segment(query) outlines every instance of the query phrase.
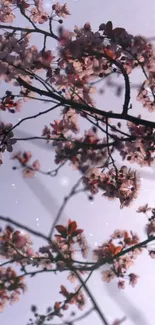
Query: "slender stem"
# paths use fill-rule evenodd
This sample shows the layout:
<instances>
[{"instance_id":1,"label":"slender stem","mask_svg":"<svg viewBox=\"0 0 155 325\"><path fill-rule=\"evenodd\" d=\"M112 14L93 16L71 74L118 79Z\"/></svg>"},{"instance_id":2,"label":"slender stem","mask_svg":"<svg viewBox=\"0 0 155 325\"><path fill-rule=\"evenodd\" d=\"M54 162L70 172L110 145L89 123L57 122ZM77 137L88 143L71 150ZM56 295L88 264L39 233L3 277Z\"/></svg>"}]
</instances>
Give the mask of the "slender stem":
<instances>
[{"instance_id":1,"label":"slender stem","mask_svg":"<svg viewBox=\"0 0 155 325\"><path fill-rule=\"evenodd\" d=\"M34 115L28 116L22 119L18 122L11 128L9 130L5 135L2 141L3 142L4 142L7 135L17 127L24 122L28 120L34 119L45 114L49 113L49 112L54 110L55 109L60 106L60 104L56 104L56 105L44 111L38 113Z\"/></svg>"},{"instance_id":2,"label":"slender stem","mask_svg":"<svg viewBox=\"0 0 155 325\"><path fill-rule=\"evenodd\" d=\"M14 262L17 262L13 259L10 260L0 264L0 267L2 267L8 264L10 264Z\"/></svg>"},{"instance_id":3,"label":"slender stem","mask_svg":"<svg viewBox=\"0 0 155 325\"><path fill-rule=\"evenodd\" d=\"M107 320L106 319L104 315L101 311L96 301L88 287L84 282L80 276L79 277L78 272L75 271L75 273L82 285L86 292L90 298L94 306L95 311L96 310L100 317L103 323L103 324L108 325L109 325Z\"/></svg>"},{"instance_id":4,"label":"slender stem","mask_svg":"<svg viewBox=\"0 0 155 325\"><path fill-rule=\"evenodd\" d=\"M59 40L59 39L56 35L52 33L51 35L51 33L44 30L42 30L37 27L35 29L29 28L24 28L15 26L5 25L1 25L0 23L0 29L12 30L16 32L17 31L27 32L32 33L39 33L44 35L48 37L51 37L57 40Z\"/></svg>"},{"instance_id":5,"label":"slender stem","mask_svg":"<svg viewBox=\"0 0 155 325\"><path fill-rule=\"evenodd\" d=\"M65 321L62 323L52 324L54 323L50 324L51 323L45 324L44 322L44 325L64 325L62 324L66 325L73 324L76 322L80 321L90 315L94 310L94 308L92 308L90 309L82 315L73 319L66 321Z\"/></svg>"},{"instance_id":6,"label":"slender stem","mask_svg":"<svg viewBox=\"0 0 155 325\"><path fill-rule=\"evenodd\" d=\"M56 225L58 222L65 207L70 198L74 195L78 193L75 191L77 187L78 187L82 179L81 177L80 180L78 180L71 190L68 196L65 197L63 202L54 221L50 230L49 235L49 239L51 239Z\"/></svg>"},{"instance_id":7,"label":"slender stem","mask_svg":"<svg viewBox=\"0 0 155 325\"><path fill-rule=\"evenodd\" d=\"M107 144L107 148L109 157L111 160L113 166L115 170L115 175L116 173L115 177L116 181L116 185L118 185L118 170L115 164L115 161L111 153L111 151L108 144L109 144L109 140L108 125L108 120L106 117L106 132Z\"/></svg>"}]
</instances>

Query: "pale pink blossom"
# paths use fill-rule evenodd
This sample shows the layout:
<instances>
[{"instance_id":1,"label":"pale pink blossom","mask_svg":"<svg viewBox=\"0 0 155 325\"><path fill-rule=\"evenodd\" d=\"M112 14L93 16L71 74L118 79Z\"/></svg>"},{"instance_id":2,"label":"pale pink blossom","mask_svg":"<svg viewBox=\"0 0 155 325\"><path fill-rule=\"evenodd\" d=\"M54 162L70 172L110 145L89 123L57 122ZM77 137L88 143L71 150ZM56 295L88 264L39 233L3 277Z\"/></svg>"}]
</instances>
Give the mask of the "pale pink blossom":
<instances>
[{"instance_id":1,"label":"pale pink blossom","mask_svg":"<svg viewBox=\"0 0 155 325\"><path fill-rule=\"evenodd\" d=\"M137 274L132 273L130 274L129 275L129 284L133 287L135 287L136 283L137 284L139 277L140 276L135 275Z\"/></svg>"},{"instance_id":2,"label":"pale pink blossom","mask_svg":"<svg viewBox=\"0 0 155 325\"><path fill-rule=\"evenodd\" d=\"M58 2L52 6L53 9L57 16L61 17L65 17L64 18L68 15L70 15L70 13L66 3L64 5L60 5L60 3Z\"/></svg>"},{"instance_id":3,"label":"pale pink blossom","mask_svg":"<svg viewBox=\"0 0 155 325\"><path fill-rule=\"evenodd\" d=\"M111 270L107 270L102 272L102 277L103 281L108 282L108 283L116 277L115 273Z\"/></svg>"}]
</instances>

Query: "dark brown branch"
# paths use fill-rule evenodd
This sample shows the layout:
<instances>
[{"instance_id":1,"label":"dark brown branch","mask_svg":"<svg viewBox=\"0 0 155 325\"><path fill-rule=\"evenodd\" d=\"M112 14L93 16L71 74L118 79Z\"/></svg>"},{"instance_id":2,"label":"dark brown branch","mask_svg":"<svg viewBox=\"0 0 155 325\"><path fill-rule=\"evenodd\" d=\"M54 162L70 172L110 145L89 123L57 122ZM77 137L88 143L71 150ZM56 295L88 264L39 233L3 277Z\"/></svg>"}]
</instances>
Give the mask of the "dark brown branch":
<instances>
[{"instance_id":1,"label":"dark brown branch","mask_svg":"<svg viewBox=\"0 0 155 325\"><path fill-rule=\"evenodd\" d=\"M46 172L47 171L41 171L43 170L33 168L33 167L26 164L22 163L19 161L21 165L22 166L18 167L14 166L13 168L14 170L19 169L22 167L23 168L25 168L33 171L43 175L53 177L57 176L59 170L66 164L67 160L66 160L62 163L56 168L50 171Z\"/></svg>"},{"instance_id":2,"label":"dark brown branch","mask_svg":"<svg viewBox=\"0 0 155 325\"><path fill-rule=\"evenodd\" d=\"M116 183L118 186L118 172L117 168L115 164L115 161L112 155L111 150L109 147L109 140L108 125L108 119L106 119L106 133L107 145L108 155L111 160L113 166L115 170L115 172L116 176L115 174Z\"/></svg>"},{"instance_id":3,"label":"dark brown branch","mask_svg":"<svg viewBox=\"0 0 155 325\"><path fill-rule=\"evenodd\" d=\"M124 78L125 84L125 94L123 107L122 116L125 117L126 117L128 112L130 99L130 84L128 75L125 69L121 63L107 55L106 53L100 53L96 51L92 51L88 53L90 54L88 55L92 55L98 57L103 57L107 59L110 63L115 65L121 72Z\"/></svg>"},{"instance_id":4,"label":"dark brown branch","mask_svg":"<svg viewBox=\"0 0 155 325\"><path fill-rule=\"evenodd\" d=\"M36 87L29 84L19 77L17 80L19 83L19 84L23 86L29 90L38 94L41 96L44 96L52 98L59 101L62 104L60 105L65 105L70 106L79 112L83 110L83 111L88 112L102 116L104 120L104 118L108 118L122 120L128 121L132 122L137 125L143 125L147 127L155 128L155 122L154 122L129 115L127 114L125 117L122 113L118 113L108 112L92 107L88 105L84 105L80 103L70 100L63 98L60 96L52 92L47 92L43 90L36 88Z\"/></svg>"},{"instance_id":5,"label":"dark brown branch","mask_svg":"<svg viewBox=\"0 0 155 325\"><path fill-rule=\"evenodd\" d=\"M93 296L93 295L86 284L83 280L79 273L74 267L70 261L65 259L63 256L63 254L60 250L59 253L62 259L68 267L75 275L81 284L82 288L84 288L85 291L90 298L92 303L93 303L94 308L98 314L104 325L109 325L108 322L105 317L103 313L97 303L94 297ZM89 273L92 274L92 271Z\"/></svg>"},{"instance_id":6,"label":"dark brown branch","mask_svg":"<svg viewBox=\"0 0 155 325\"><path fill-rule=\"evenodd\" d=\"M39 33L45 35L47 37L51 37L57 40L59 40L59 39L53 32L51 35L51 33L44 30L42 30L37 27L33 29L31 28L24 28L15 26L5 25L1 25L0 23L0 29L4 29L5 28L7 30L12 30L16 32L16 31L20 31L28 33Z\"/></svg>"},{"instance_id":7,"label":"dark brown branch","mask_svg":"<svg viewBox=\"0 0 155 325\"><path fill-rule=\"evenodd\" d=\"M0 264L0 267L2 267L8 264L11 264L16 261L13 259L10 260Z\"/></svg>"}]
</instances>

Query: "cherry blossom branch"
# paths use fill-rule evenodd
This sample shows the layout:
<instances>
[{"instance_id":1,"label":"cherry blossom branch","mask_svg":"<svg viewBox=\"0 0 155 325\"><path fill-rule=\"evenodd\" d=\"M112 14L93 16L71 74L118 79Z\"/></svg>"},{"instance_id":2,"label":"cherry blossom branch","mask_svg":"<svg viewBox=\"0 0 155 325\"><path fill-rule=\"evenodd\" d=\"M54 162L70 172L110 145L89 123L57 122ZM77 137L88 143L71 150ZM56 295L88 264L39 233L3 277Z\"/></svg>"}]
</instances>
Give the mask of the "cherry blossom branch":
<instances>
[{"instance_id":1,"label":"cherry blossom branch","mask_svg":"<svg viewBox=\"0 0 155 325\"><path fill-rule=\"evenodd\" d=\"M74 322L78 322L90 315L94 310L94 308L90 308L89 310L82 315L73 319L66 321L62 322L64 323L56 324L51 323L53 324L48 323L50 324L47 324L46 323L43 325L64 325L62 324L66 325L70 325L76 323Z\"/></svg>"},{"instance_id":2,"label":"cherry blossom branch","mask_svg":"<svg viewBox=\"0 0 155 325\"><path fill-rule=\"evenodd\" d=\"M59 37L52 32L51 31L49 32L45 30L41 29L34 25L35 28L34 29L30 28L25 28L17 26L4 25L0 24L0 29L12 30L16 32L16 31L20 31L28 33L39 33L45 35L47 37L54 38L55 40L59 40Z\"/></svg>"},{"instance_id":3,"label":"cherry blossom branch","mask_svg":"<svg viewBox=\"0 0 155 325\"><path fill-rule=\"evenodd\" d=\"M43 111L31 116L28 116L22 119L18 122L11 128L8 131L4 137L2 141L3 142L4 142L7 135L21 124L26 121L29 120L34 119L42 115L49 113L51 111L52 111L58 107L62 105L59 103L54 106L44 111Z\"/></svg>"},{"instance_id":4,"label":"cherry blossom branch","mask_svg":"<svg viewBox=\"0 0 155 325\"><path fill-rule=\"evenodd\" d=\"M41 136L22 137L18 138L14 137L14 140L19 141L20 141L39 140L59 142L65 142L69 141L70 142L74 145L76 153L78 151L76 150L83 148L102 149L106 148L113 147L119 142L130 142L134 141L140 137L138 135L136 136L129 135L128 137L124 138L123 137L119 138L111 142L108 141L107 143L97 143L99 144L93 143L81 142L76 140L72 140L70 137L69 139L64 137L65 136L61 136L58 138L52 138ZM154 136L143 136L142 139L145 140L154 140ZM100 129L100 125L99 127L97 123L91 123ZM108 136L112 138L117 138L115 137L108 133ZM68 158L70 158L66 156L66 160ZM104 130L101 127L102 131ZM103 132L106 134L106 131ZM89 118L88 120L91 122Z\"/></svg>"},{"instance_id":5,"label":"cherry blossom branch","mask_svg":"<svg viewBox=\"0 0 155 325\"><path fill-rule=\"evenodd\" d=\"M23 8L23 4L19 2L18 2L17 6L19 9L22 16L27 19L34 28L34 29L38 28L36 26L30 18L30 17L27 16L25 12L25 9Z\"/></svg>"},{"instance_id":6,"label":"cherry blossom branch","mask_svg":"<svg viewBox=\"0 0 155 325\"><path fill-rule=\"evenodd\" d=\"M97 303L88 287L82 279L78 272L73 268L72 267L72 271L73 271L80 282L82 286L83 287L90 298L93 304L94 308L98 314L103 323L103 324L108 325L109 325L109 324L104 315L103 312L102 313Z\"/></svg>"},{"instance_id":7,"label":"cherry blossom branch","mask_svg":"<svg viewBox=\"0 0 155 325\"><path fill-rule=\"evenodd\" d=\"M21 167L26 168L33 171L38 173L44 175L48 176L53 177L57 176L58 173L61 168L66 164L67 160L66 160L62 163L56 168L47 172L45 171L40 170L26 164L20 162L22 166L18 168L19 167L14 166L13 169L15 170L21 168Z\"/></svg>"},{"instance_id":8,"label":"cherry blossom branch","mask_svg":"<svg viewBox=\"0 0 155 325\"><path fill-rule=\"evenodd\" d=\"M64 306L72 300L80 291L83 287L83 284L81 284L77 290L68 297L67 297L59 308L57 308L56 312L55 310L44 316L43 317L43 324L42 322L38 324L43 325L44 325L44 320L48 318L49 316L51 317L55 315L59 315L58 314ZM85 281L82 282L85 284L86 286L86 284L90 278L92 274L92 272L90 272Z\"/></svg>"},{"instance_id":9,"label":"cherry blossom branch","mask_svg":"<svg viewBox=\"0 0 155 325\"><path fill-rule=\"evenodd\" d=\"M93 271L94 270L103 265L107 263L109 263L113 262L113 260L117 259L117 258L122 256L128 253L133 251L138 248L146 247L146 245L150 242L154 241L155 240L155 236L152 235L150 236L145 240L126 249L121 251L117 254L110 258L104 258L99 261L93 266L92 267ZM89 271L89 268L88 269Z\"/></svg>"},{"instance_id":10,"label":"cherry blossom branch","mask_svg":"<svg viewBox=\"0 0 155 325\"><path fill-rule=\"evenodd\" d=\"M102 116L104 118L110 118L118 120L123 120L132 122L137 125L143 125L147 127L155 128L155 122L154 122L136 117L133 116L128 114L125 117L122 113L118 113L108 112L92 107L88 105L84 105L80 103L67 99L56 94L52 92L47 92L29 84L26 82L20 77L16 79L19 83L20 84L29 90L38 94L41 96L44 96L52 98L59 101L61 104L62 105L66 105L71 107L80 112L81 110L95 114Z\"/></svg>"},{"instance_id":11,"label":"cherry blossom branch","mask_svg":"<svg viewBox=\"0 0 155 325\"><path fill-rule=\"evenodd\" d=\"M64 258L63 253L60 251L58 251L60 255L62 258L62 259L69 268L75 275L81 284L81 287L84 288L85 291L90 298L92 303L93 303L94 308L98 314L104 325L109 325L108 322L105 317L103 313L99 307L96 301L91 292L86 284L85 280L84 282L83 280L79 273L74 267L70 261ZM89 273L92 274L92 271Z\"/></svg>"},{"instance_id":12,"label":"cherry blossom branch","mask_svg":"<svg viewBox=\"0 0 155 325\"><path fill-rule=\"evenodd\" d=\"M107 263L111 263L111 262L119 257L124 255L128 253L133 251L138 248L146 247L148 243L149 243L155 240L155 236L151 235L147 238L147 239L128 248L124 250L122 250L118 253L111 257L101 259L97 262L96 263L88 262L87 263L83 262L79 262L79 264L83 263L84 264L93 264L92 266L88 267L87 266L81 267L81 264L79 268L78 269L78 265L75 266L77 271L79 270L84 271L93 271L97 269L103 265ZM35 236L43 239L44 240L49 242L49 237L35 230L34 230L27 226L15 221L10 218L6 217L0 215L0 220L5 221L3 222L9 223L21 229L23 229Z\"/></svg>"},{"instance_id":13,"label":"cherry blossom branch","mask_svg":"<svg viewBox=\"0 0 155 325\"><path fill-rule=\"evenodd\" d=\"M29 272L26 271L15 278L19 279L22 278L26 276L34 277L34 276L39 274L42 273L54 273L58 272L56 271L61 272L60 269L57 268L53 269L49 269L43 268L43 269L32 272L29 271ZM64 273L64 271L68 271L70 269L65 268L63 271Z\"/></svg>"}]
</instances>

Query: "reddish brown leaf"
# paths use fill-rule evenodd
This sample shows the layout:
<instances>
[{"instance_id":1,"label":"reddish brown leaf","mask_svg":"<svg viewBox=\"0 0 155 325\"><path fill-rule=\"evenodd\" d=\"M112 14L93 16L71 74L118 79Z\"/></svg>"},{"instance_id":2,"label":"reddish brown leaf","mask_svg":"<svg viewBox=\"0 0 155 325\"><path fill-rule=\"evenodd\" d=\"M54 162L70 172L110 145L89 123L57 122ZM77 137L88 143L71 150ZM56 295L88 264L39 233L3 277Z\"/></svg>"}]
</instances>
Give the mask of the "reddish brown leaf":
<instances>
[{"instance_id":1,"label":"reddish brown leaf","mask_svg":"<svg viewBox=\"0 0 155 325\"><path fill-rule=\"evenodd\" d=\"M72 233L73 238L74 237L83 232L85 230L81 229L78 229L76 230Z\"/></svg>"},{"instance_id":2,"label":"reddish brown leaf","mask_svg":"<svg viewBox=\"0 0 155 325\"><path fill-rule=\"evenodd\" d=\"M60 309L60 303L59 302L55 302L54 308L55 310L56 311Z\"/></svg>"},{"instance_id":3,"label":"reddish brown leaf","mask_svg":"<svg viewBox=\"0 0 155 325\"><path fill-rule=\"evenodd\" d=\"M119 253L122 249L122 246L118 246L115 248L114 255L115 255Z\"/></svg>"},{"instance_id":4,"label":"reddish brown leaf","mask_svg":"<svg viewBox=\"0 0 155 325\"><path fill-rule=\"evenodd\" d=\"M62 285L60 287L61 291L60 292L63 296L68 297L69 295L69 293L66 288Z\"/></svg>"},{"instance_id":5,"label":"reddish brown leaf","mask_svg":"<svg viewBox=\"0 0 155 325\"><path fill-rule=\"evenodd\" d=\"M58 232L63 236L61 237L66 237L67 234L66 227L65 227L61 225L58 225L55 227Z\"/></svg>"},{"instance_id":6,"label":"reddish brown leaf","mask_svg":"<svg viewBox=\"0 0 155 325\"><path fill-rule=\"evenodd\" d=\"M110 57L109 58L113 59L114 57L114 53L112 51L105 48L104 50L105 54L106 54Z\"/></svg>"},{"instance_id":7,"label":"reddish brown leaf","mask_svg":"<svg viewBox=\"0 0 155 325\"><path fill-rule=\"evenodd\" d=\"M108 21L105 27L105 35L106 33L109 37L112 33L113 26L111 21Z\"/></svg>"},{"instance_id":8,"label":"reddish brown leaf","mask_svg":"<svg viewBox=\"0 0 155 325\"><path fill-rule=\"evenodd\" d=\"M69 219L68 228L68 234L72 235L72 233L76 230L77 226L77 223L75 221L71 222L70 221Z\"/></svg>"},{"instance_id":9,"label":"reddish brown leaf","mask_svg":"<svg viewBox=\"0 0 155 325\"><path fill-rule=\"evenodd\" d=\"M124 31L125 33L125 29L123 28L115 28L113 31L114 35L117 36L121 35Z\"/></svg>"}]
</instances>

